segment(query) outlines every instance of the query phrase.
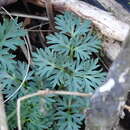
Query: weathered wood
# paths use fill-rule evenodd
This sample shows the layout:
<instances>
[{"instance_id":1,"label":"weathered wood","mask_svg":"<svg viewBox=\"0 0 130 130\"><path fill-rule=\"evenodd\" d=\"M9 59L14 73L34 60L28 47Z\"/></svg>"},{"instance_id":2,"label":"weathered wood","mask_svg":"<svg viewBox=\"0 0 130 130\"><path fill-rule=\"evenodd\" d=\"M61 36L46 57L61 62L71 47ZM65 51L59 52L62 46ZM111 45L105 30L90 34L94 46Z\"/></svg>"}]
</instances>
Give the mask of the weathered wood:
<instances>
[{"instance_id":1,"label":"weathered wood","mask_svg":"<svg viewBox=\"0 0 130 130\"><path fill-rule=\"evenodd\" d=\"M130 53L130 33L129 35L124 48L121 52L117 58L114 62L112 66L109 71L107 79L104 85L98 89L96 91L94 95L92 96L91 101L91 109L87 111L86 126L86 130L119 130L115 128L119 121L119 118L123 116L123 107L127 99L128 91L130 88L130 57L129 59Z\"/></svg>"},{"instance_id":2,"label":"weathered wood","mask_svg":"<svg viewBox=\"0 0 130 130\"><path fill-rule=\"evenodd\" d=\"M122 21L128 23L130 26L130 13L125 9L115 0L97 0L104 8L113 13L114 17L115 16Z\"/></svg>"}]
</instances>

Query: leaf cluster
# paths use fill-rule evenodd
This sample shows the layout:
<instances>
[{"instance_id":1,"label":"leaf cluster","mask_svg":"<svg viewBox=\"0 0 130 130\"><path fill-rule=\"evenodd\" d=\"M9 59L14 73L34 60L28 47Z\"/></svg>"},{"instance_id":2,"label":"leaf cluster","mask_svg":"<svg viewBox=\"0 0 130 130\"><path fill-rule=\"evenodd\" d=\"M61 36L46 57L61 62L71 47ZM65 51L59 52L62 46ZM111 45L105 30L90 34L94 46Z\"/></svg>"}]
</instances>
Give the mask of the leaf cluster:
<instances>
[{"instance_id":1,"label":"leaf cluster","mask_svg":"<svg viewBox=\"0 0 130 130\"><path fill-rule=\"evenodd\" d=\"M0 24L0 65L5 68L7 67L10 68L14 67L11 65L15 63L16 62L12 59L15 58L15 55L9 52L14 51L18 48L16 47L18 47L24 44L24 41L19 37L25 36L26 32L22 27L22 26L21 22L20 24L17 23L18 19L17 18L13 20L5 19L4 18L3 23Z\"/></svg>"},{"instance_id":2,"label":"leaf cluster","mask_svg":"<svg viewBox=\"0 0 130 130\"><path fill-rule=\"evenodd\" d=\"M71 13L65 11L64 15L58 15L55 20L56 20L56 28L59 32L54 33L47 36L48 46L49 47L37 49L37 50L33 55L33 60L36 67L36 74L40 77L44 77L50 84L49 89L62 90L72 91L87 92L87 93L92 92L101 85L105 78L105 74L99 64L99 59L97 58L94 59L93 56L94 53L98 53L101 48L101 40L91 32L91 22L82 20L78 17ZM84 119L83 110L89 103L84 105L85 101L78 97L70 97L72 96L67 97L57 97L55 105L56 107L56 114L54 114L57 124L52 129L65 130L79 130L83 120Z\"/></svg>"},{"instance_id":3,"label":"leaf cluster","mask_svg":"<svg viewBox=\"0 0 130 130\"><path fill-rule=\"evenodd\" d=\"M105 78L106 74L103 70L99 63L99 58L94 58L94 54L99 52L101 48L101 41L98 37L94 35L91 29L91 21L81 19L72 13L66 11L64 14L56 16L55 20L57 32L53 34L47 35L47 41L48 47L38 49L32 54L33 63L30 68L27 78L20 91L7 103L6 108L10 130L13 130L17 128L16 119L16 102L19 97L41 90L49 89L54 90L59 90L85 92L87 93L92 92L101 85ZM84 109L89 106L89 99L73 96L65 96L50 95L46 96L35 97L23 102L21 108L22 109L21 116L22 126L23 130L43 130L79 130L82 124L85 117L83 113ZM26 72L27 67L27 63L22 62L14 60L15 55L11 53L23 44L24 46L24 41L20 38L26 35L26 31L22 28L22 24L18 24L17 19L14 21L5 19L1 25L0 23L0 79L1 89L6 99L18 88L24 77Z\"/></svg>"},{"instance_id":4,"label":"leaf cluster","mask_svg":"<svg viewBox=\"0 0 130 130\"><path fill-rule=\"evenodd\" d=\"M50 34L47 38L48 42L47 42L50 46L43 49L37 49L37 52L33 54L34 60L34 62L37 67L37 73L40 77L45 76L49 81L52 85L50 87L54 89L58 86L60 90L60 86L64 87L65 90L72 91L89 92L100 85L104 79L105 75L100 68L100 66L98 62L99 58L93 59L91 54L99 52L101 48L101 40L97 38L99 37L94 36L90 30L91 25L91 21L85 21L81 22L81 19L77 17L73 14L67 12L63 15L60 15L56 17L56 24L57 24L56 28L60 30L60 32L52 34Z\"/></svg>"}]
</instances>

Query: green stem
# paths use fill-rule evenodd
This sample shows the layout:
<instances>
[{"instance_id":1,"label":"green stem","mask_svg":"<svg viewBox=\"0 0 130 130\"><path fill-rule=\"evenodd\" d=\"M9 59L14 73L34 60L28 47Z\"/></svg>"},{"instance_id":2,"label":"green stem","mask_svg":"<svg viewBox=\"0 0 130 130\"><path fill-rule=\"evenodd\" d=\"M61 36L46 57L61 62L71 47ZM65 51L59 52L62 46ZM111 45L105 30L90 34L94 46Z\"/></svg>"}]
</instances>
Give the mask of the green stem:
<instances>
[{"instance_id":1,"label":"green stem","mask_svg":"<svg viewBox=\"0 0 130 130\"><path fill-rule=\"evenodd\" d=\"M69 99L68 105L69 111L70 113L70 110L72 102L72 95Z\"/></svg>"}]
</instances>

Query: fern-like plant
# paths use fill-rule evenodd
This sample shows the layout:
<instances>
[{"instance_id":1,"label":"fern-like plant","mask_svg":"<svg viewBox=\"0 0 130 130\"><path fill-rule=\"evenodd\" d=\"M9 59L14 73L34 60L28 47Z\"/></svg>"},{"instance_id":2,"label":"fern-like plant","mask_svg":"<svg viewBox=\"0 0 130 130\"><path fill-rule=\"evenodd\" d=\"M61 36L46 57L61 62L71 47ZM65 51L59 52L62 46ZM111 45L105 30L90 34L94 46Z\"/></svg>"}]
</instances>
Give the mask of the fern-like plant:
<instances>
[{"instance_id":1,"label":"fern-like plant","mask_svg":"<svg viewBox=\"0 0 130 130\"><path fill-rule=\"evenodd\" d=\"M27 78L24 84L21 89L11 100L6 103L6 109L8 117L8 121L10 130L13 130L17 128L16 119L16 102L19 97L38 91L39 89L44 90L44 89L59 90L85 92L87 93L92 92L101 85L105 78L106 73L103 70L99 63L99 58L94 58L93 54L99 52L101 48L101 41L98 37L94 35L91 29L91 21L82 20L74 14L69 12L65 12L64 14L56 16L55 20L57 32L53 34L47 35L47 41L48 47L37 49L36 52L33 52L33 63L31 67ZM84 109L89 106L89 99L79 97L75 96L65 96L49 95L45 97L43 96L32 98L23 102L21 109L21 118L22 126L23 130L75 130L79 130L83 123L85 116L83 113ZM21 24L17 24L17 18L15 22L5 19L0 26L0 67L1 65L0 74L0 80L1 88L5 98L8 98L19 86L22 81L27 67L26 63L20 61L16 61L12 58L16 57L11 53L11 50L15 51L18 47L24 44L20 37L25 35L26 31L21 28Z\"/></svg>"},{"instance_id":2,"label":"fern-like plant","mask_svg":"<svg viewBox=\"0 0 130 130\"><path fill-rule=\"evenodd\" d=\"M90 30L91 26L91 21L83 21L78 17L71 13L65 11L64 15L58 15L56 18L56 22L57 26L56 27L59 31L58 33L50 34L47 38L49 46L43 49L37 49L37 52L33 53L33 60L36 67L36 73L39 77L44 78L50 83L49 89L60 90L87 92L87 93L92 92L98 87L99 87L104 80L106 74L102 70L98 62L98 58L94 59L92 55L94 53L98 53L101 48L101 40L96 36L94 36ZM58 96L52 99L55 99L55 101L53 109L56 109L54 116L55 121L54 125L50 127L54 130L79 130L81 125L84 118L83 111L89 104L86 103L87 99L84 100L78 97L72 96Z\"/></svg>"}]
</instances>

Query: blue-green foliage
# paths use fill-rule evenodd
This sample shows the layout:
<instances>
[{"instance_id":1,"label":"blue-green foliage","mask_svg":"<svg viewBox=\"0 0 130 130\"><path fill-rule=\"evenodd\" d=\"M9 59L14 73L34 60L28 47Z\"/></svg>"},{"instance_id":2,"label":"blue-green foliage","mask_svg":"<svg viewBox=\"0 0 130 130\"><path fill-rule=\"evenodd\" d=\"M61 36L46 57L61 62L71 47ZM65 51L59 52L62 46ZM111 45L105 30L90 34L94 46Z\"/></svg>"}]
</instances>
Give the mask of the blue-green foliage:
<instances>
[{"instance_id":1,"label":"blue-green foliage","mask_svg":"<svg viewBox=\"0 0 130 130\"><path fill-rule=\"evenodd\" d=\"M14 95L12 99L6 103L6 109L8 117L8 121L10 130L13 130L17 128L16 109L16 102L19 97L42 90L48 89L55 90L75 91L88 93L90 92L94 92L95 89L101 85L105 78L105 74L100 66L98 58L94 58L93 53L98 53L101 48L101 40L97 36L93 35L91 28L91 21L82 20L75 15L69 12L65 12L63 15L59 15L55 18L56 22L56 28L59 32L46 36L47 40L48 47L37 49L33 54L33 63L30 68L28 75L22 87L18 93ZM32 98L22 102L21 111L21 115L22 129L25 130L79 130L82 124L85 117L83 113L85 108L89 106L89 99L81 97L74 96L52 95L42 96ZM2 24L0 24L0 78L1 89L6 99L18 88L22 81L25 75L27 68L27 64L23 62L14 60L15 55L10 52L17 50L16 49L20 46L24 44L24 41L20 38L26 35L26 31L22 28L22 24L18 24L17 18L15 21L5 19Z\"/></svg>"},{"instance_id":2,"label":"blue-green foliage","mask_svg":"<svg viewBox=\"0 0 130 130\"><path fill-rule=\"evenodd\" d=\"M14 20L4 19L2 24L0 24L0 50L1 48L0 53L0 66L1 64L4 68L8 66L8 69L10 66L10 68L14 67L12 66L13 65L11 64L16 62L12 59L16 56L10 53L11 50L15 51L17 47L23 45L24 43L24 41L19 37L25 36L26 32L21 26L23 25L21 24L17 24L17 19Z\"/></svg>"},{"instance_id":3,"label":"blue-green foliage","mask_svg":"<svg viewBox=\"0 0 130 130\"><path fill-rule=\"evenodd\" d=\"M62 31L48 36L47 36L49 47L43 49L39 49L36 51L38 52L33 54L35 64L37 67L37 73L40 77L45 76L50 82L52 84L51 87L54 88L58 86L60 87L62 85L66 90L70 91L74 91L89 92L100 85L104 79L105 75L99 67L100 67L98 63L98 59L93 59L92 57L92 53L97 53L101 47L101 41L97 37L92 35L89 29L90 29L91 26L90 21L83 21L81 24L81 20L73 14L67 12L63 15L60 15L56 17L56 24L57 24L56 28Z\"/></svg>"},{"instance_id":4,"label":"blue-green foliage","mask_svg":"<svg viewBox=\"0 0 130 130\"><path fill-rule=\"evenodd\" d=\"M12 64L15 66L15 72L14 69L10 68L12 69L2 69L0 72L1 77L0 78L0 83L2 84L3 90L3 94L5 94L5 97L8 98L20 85L25 75L27 66L26 64L21 62L17 62L16 64ZM32 75L33 73L31 70L28 74L28 75L25 82L29 81L33 79ZM14 96L12 97L15 98L16 96L20 97L18 96L23 96L23 94L22 93L18 93ZM24 91L24 87L20 90L23 91ZM26 84L22 85L25 86L25 85Z\"/></svg>"},{"instance_id":5,"label":"blue-green foliage","mask_svg":"<svg viewBox=\"0 0 130 130\"><path fill-rule=\"evenodd\" d=\"M22 23L18 24L18 23L17 19L14 20L4 19L2 24L1 22L0 27L0 89L4 95L5 98L7 98L18 88L22 81L25 75L27 69L27 65L26 63L14 60L15 56L12 52L13 52L21 46L25 44L23 39L22 41L22 37L26 35L26 31L22 28ZM41 89L37 84L34 79L34 72L33 70L29 72L25 82L23 86L19 92L15 95L14 95L12 99L6 103L7 119L8 119L9 127L10 130L13 130L17 128L16 113L16 106L17 98L24 95L35 92L39 89ZM38 129L40 130L44 127L42 122L44 117L43 118L43 113L40 113L39 110L40 105L37 103L39 102L38 98L36 98L24 103L21 109L26 111L22 111L22 125L24 130L29 129L34 130Z\"/></svg>"},{"instance_id":6,"label":"blue-green foliage","mask_svg":"<svg viewBox=\"0 0 130 130\"><path fill-rule=\"evenodd\" d=\"M35 63L37 66L37 74L39 74L39 76L45 76L49 81L52 85L51 84L50 88L54 88L58 85L59 87L64 85L64 88L69 91L74 91L87 92L91 89L92 90L100 85L104 79L105 73L103 73L101 69L98 69L99 65L98 63L98 59L92 59L81 61L69 59L71 58L67 55L66 56L62 55L59 54L52 50L52 51L48 48L44 48L46 49L40 49L36 51L38 52L33 54Z\"/></svg>"},{"instance_id":7,"label":"blue-green foliage","mask_svg":"<svg viewBox=\"0 0 130 130\"><path fill-rule=\"evenodd\" d=\"M58 15L56 18L56 28L59 32L47 36L48 44L49 46L43 49L38 49L33 55L33 60L36 67L36 74L42 78L46 78L51 85L47 87L50 89L73 91L86 92L93 92L95 88L99 87L105 79L105 74L101 68L99 64L98 58L94 59L92 55L94 53L98 53L101 48L101 40L96 36L92 34L91 27L91 21L83 21L78 17L71 13L65 11L64 15ZM84 119L83 110L88 104L82 99L78 97L63 96L61 97L57 97L55 105L57 110L55 114L54 114L56 122L57 122L53 129L64 130L79 130L83 120Z\"/></svg>"}]
</instances>

